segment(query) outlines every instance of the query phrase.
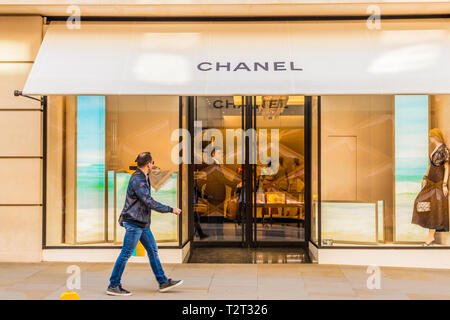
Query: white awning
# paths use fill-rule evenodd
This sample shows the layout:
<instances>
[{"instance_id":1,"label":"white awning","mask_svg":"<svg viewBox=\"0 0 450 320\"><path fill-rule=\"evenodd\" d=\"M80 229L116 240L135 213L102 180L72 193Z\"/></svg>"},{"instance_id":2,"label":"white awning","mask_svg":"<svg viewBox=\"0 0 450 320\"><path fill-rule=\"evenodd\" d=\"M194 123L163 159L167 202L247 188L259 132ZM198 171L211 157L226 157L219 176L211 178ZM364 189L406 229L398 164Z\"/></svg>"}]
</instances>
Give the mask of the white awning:
<instances>
[{"instance_id":1,"label":"white awning","mask_svg":"<svg viewBox=\"0 0 450 320\"><path fill-rule=\"evenodd\" d=\"M305 22L263 22L129 23L81 22L81 29L68 29L64 23L50 25L23 91L26 94L53 95L178 95L275 94L391 94L411 93L440 94L450 93L450 24L448 20L409 20L381 21L380 29L369 28L365 21Z\"/></svg>"}]
</instances>

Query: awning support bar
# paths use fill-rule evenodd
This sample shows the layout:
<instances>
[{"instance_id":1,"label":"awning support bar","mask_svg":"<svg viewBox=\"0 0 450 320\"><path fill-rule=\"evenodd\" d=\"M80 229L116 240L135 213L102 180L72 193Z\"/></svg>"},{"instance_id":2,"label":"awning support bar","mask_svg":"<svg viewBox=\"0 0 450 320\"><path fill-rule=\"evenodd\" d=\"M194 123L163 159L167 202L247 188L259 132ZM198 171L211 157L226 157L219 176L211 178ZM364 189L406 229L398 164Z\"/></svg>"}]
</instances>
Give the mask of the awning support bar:
<instances>
[{"instance_id":1,"label":"awning support bar","mask_svg":"<svg viewBox=\"0 0 450 320\"><path fill-rule=\"evenodd\" d=\"M41 103L41 107L42 106L44 102L44 98L43 97L37 98L31 96L25 95L24 96L21 90L14 90L14 96L20 96L28 98L34 100L39 101Z\"/></svg>"}]
</instances>

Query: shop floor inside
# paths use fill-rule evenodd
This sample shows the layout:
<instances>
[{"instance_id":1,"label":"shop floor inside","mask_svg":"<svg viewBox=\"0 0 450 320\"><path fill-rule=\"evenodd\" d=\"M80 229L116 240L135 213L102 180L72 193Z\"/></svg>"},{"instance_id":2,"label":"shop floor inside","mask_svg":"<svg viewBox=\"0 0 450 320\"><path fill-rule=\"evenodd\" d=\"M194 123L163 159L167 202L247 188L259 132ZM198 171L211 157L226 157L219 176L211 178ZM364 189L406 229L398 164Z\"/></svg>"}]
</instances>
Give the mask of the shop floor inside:
<instances>
[{"instance_id":1,"label":"shop floor inside","mask_svg":"<svg viewBox=\"0 0 450 320\"><path fill-rule=\"evenodd\" d=\"M282 222L269 220L263 223L259 222L256 225L257 239L264 241L303 241L305 238L304 228L300 226L297 222L287 221ZM243 224L232 223L230 222L226 222L221 224L213 223L200 223L202 231L209 236L206 238L200 239L197 234L195 240L204 242L211 241L240 241L242 238L243 228Z\"/></svg>"},{"instance_id":2,"label":"shop floor inside","mask_svg":"<svg viewBox=\"0 0 450 320\"><path fill-rule=\"evenodd\" d=\"M225 247L193 247L188 262L193 263L238 264L246 263L255 264L275 264L298 263L310 263L308 255L305 249L301 248L277 247L255 248Z\"/></svg>"}]
</instances>

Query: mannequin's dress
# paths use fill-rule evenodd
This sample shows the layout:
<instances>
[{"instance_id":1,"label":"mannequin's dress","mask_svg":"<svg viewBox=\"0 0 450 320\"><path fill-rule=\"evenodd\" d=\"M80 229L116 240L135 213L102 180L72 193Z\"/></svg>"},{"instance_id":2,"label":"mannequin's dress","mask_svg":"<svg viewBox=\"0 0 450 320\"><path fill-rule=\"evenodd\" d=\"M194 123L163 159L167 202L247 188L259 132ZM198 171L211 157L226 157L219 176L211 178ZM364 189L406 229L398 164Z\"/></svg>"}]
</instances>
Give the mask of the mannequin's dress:
<instances>
[{"instance_id":1,"label":"mannequin's dress","mask_svg":"<svg viewBox=\"0 0 450 320\"><path fill-rule=\"evenodd\" d=\"M430 169L427 177L425 177L427 183L425 187L421 190L416 199L414 205L414 210L412 219L412 223L428 229L435 229L439 232L449 231L449 218L448 199L444 196L443 189L443 182L445 170L444 164L449 161L450 156L449 151L443 143L433 153L430 158Z\"/></svg>"}]
</instances>

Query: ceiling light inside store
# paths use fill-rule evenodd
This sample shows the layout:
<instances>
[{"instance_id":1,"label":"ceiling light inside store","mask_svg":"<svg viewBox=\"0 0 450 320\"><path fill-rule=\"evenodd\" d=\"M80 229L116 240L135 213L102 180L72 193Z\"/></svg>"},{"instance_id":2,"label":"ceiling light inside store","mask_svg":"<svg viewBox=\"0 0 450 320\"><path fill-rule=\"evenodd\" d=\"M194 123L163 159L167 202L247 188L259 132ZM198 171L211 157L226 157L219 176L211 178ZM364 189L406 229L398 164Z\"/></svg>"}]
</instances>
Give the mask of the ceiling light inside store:
<instances>
[{"instance_id":1,"label":"ceiling light inside store","mask_svg":"<svg viewBox=\"0 0 450 320\"><path fill-rule=\"evenodd\" d=\"M304 104L304 96L299 96L288 96L288 99L287 106L294 105L298 105L303 106ZM234 105L239 106L243 105L242 104L242 96L235 96L233 97L234 103ZM259 106L262 104L262 96L256 96L256 105Z\"/></svg>"},{"instance_id":2,"label":"ceiling light inside store","mask_svg":"<svg viewBox=\"0 0 450 320\"><path fill-rule=\"evenodd\" d=\"M258 108L257 112L262 115L265 119L277 119L281 114L284 110L288 102L289 97L287 96L263 96L262 99L262 103L260 108Z\"/></svg>"}]
</instances>

